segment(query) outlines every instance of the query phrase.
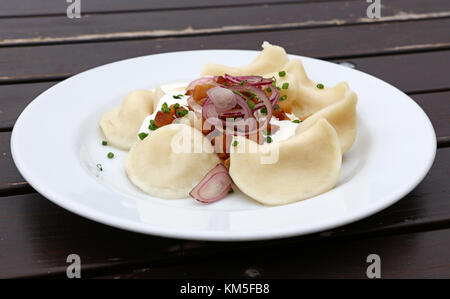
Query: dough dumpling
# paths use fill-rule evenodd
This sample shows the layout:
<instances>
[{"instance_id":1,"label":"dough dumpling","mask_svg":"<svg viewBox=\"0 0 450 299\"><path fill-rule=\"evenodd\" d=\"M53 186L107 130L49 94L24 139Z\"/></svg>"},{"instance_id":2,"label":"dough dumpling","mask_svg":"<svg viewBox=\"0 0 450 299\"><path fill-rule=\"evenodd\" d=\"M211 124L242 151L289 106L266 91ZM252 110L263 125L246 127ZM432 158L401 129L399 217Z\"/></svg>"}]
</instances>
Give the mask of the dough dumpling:
<instances>
[{"instance_id":1,"label":"dough dumpling","mask_svg":"<svg viewBox=\"0 0 450 299\"><path fill-rule=\"evenodd\" d=\"M281 205L303 200L327 191L334 187L338 180L341 166L342 157L338 137L333 127L324 119L320 119L309 129L284 141L262 145L257 145L252 141L242 137L236 137L238 144L236 150L232 150L230 160L230 175L239 189L250 197L263 204L270 205ZM259 150L255 153L249 152L248 149L255 146L260 147L278 147L279 154L277 163L267 164L261 164L261 156L268 156Z\"/></svg>"},{"instance_id":2,"label":"dough dumpling","mask_svg":"<svg viewBox=\"0 0 450 299\"><path fill-rule=\"evenodd\" d=\"M277 80L277 86L281 87L285 83L289 83L288 89L280 89L280 96L287 95L286 101L291 101L293 108L293 112L297 117L302 118L308 116L337 101L343 98L345 93L349 88L348 84L344 82L339 83L333 87L325 87L322 89L317 88L317 83L308 78L302 63L300 59L292 59L287 65L273 73L266 74L263 76L270 79L273 75ZM280 78L277 72L282 70L285 71L286 75Z\"/></svg>"},{"instance_id":3,"label":"dough dumpling","mask_svg":"<svg viewBox=\"0 0 450 299\"><path fill-rule=\"evenodd\" d=\"M296 128L296 135L306 131L320 119L325 118L335 129L339 138L341 146L341 150L343 154L349 150L355 140L356 134L356 113L357 95L352 91L347 91L344 96L344 98L337 102L320 110L309 117Z\"/></svg>"},{"instance_id":4,"label":"dough dumpling","mask_svg":"<svg viewBox=\"0 0 450 299\"><path fill-rule=\"evenodd\" d=\"M142 141L134 145L128 154L125 161L125 169L129 178L132 183L145 192L153 196L164 198L184 198L189 197L189 193L201 180L206 174L217 165L220 161L211 144L205 136L199 131L189 126L182 124L170 124L156 130ZM187 150L180 150L181 141L184 137L187 142Z\"/></svg>"},{"instance_id":5,"label":"dough dumpling","mask_svg":"<svg viewBox=\"0 0 450 299\"><path fill-rule=\"evenodd\" d=\"M121 106L106 112L102 117L99 124L109 145L125 150L129 150L136 141L138 132L143 121L147 116L153 113L155 107L154 103L158 101L154 92L146 90L136 90L127 95Z\"/></svg>"},{"instance_id":6,"label":"dough dumpling","mask_svg":"<svg viewBox=\"0 0 450 299\"><path fill-rule=\"evenodd\" d=\"M248 65L241 67L231 67L223 65L211 63L211 62L205 64L201 73L202 76L212 76L228 74L233 76L250 75L262 75L273 72L276 72L282 69L288 62L288 58L286 52L282 47L273 45L265 41L262 45L263 49L259 55Z\"/></svg>"}]
</instances>

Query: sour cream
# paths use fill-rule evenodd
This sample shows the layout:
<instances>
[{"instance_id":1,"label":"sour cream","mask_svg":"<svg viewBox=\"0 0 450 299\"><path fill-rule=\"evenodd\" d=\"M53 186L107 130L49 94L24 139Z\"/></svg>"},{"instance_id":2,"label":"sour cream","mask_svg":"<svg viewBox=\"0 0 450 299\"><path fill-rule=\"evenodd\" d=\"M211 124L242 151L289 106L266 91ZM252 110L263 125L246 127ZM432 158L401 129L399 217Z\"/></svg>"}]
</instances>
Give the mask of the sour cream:
<instances>
[{"instance_id":1,"label":"sour cream","mask_svg":"<svg viewBox=\"0 0 450 299\"><path fill-rule=\"evenodd\" d=\"M143 121L140 128L139 133L151 134L153 131L149 129L150 121L155 119L157 112L161 110L163 104L166 103L169 107L173 104L177 103L181 106L187 107L187 99L190 97L184 95L187 84L185 83L176 83L172 84L162 85L160 87L165 94L159 101L157 107L154 112L146 117ZM189 120L185 117L187 122L189 124ZM179 118L178 121L182 122ZM175 95L178 98L174 98ZM136 137L140 140L138 136Z\"/></svg>"}]
</instances>

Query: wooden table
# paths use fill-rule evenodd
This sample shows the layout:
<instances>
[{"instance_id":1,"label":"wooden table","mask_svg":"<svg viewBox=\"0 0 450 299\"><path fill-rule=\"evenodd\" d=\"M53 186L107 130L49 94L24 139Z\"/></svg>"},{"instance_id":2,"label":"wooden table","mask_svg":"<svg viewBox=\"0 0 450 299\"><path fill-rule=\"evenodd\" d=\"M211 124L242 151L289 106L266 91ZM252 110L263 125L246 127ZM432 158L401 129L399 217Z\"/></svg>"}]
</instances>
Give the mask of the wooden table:
<instances>
[{"instance_id":1,"label":"wooden table","mask_svg":"<svg viewBox=\"0 0 450 299\"><path fill-rule=\"evenodd\" d=\"M82 277L123 277L232 278L255 277L271 278L340 277L366 278L366 257L373 252L381 257L382 277L387 278L437 278L450 277L450 202L449 198L450 138L449 106L450 100L450 0L382 0L381 19L370 19L366 17L367 2L362 0L333 1L289 0L235 0L219 1L197 0L157 0L151 1L129 0L81 0L81 19L70 19L66 16L67 2L59 0L0 1L0 277L66 276L66 257L73 252L82 257ZM406 92L426 111L434 126L438 139L437 157L431 171L418 187L395 205L367 219L323 233L300 237L270 241L231 243L197 242L153 237L124 231L93 222L73 214L53 204L33 190L17 171L11 158L10 143L11 130L18 115L33 98L56 83L72 75L96 66L126 58L164 52L199 49L259 49L263 40L283 46L288 52L338 62L351 62L359 69L389 82Z\"/></svg>"}]
</instances>

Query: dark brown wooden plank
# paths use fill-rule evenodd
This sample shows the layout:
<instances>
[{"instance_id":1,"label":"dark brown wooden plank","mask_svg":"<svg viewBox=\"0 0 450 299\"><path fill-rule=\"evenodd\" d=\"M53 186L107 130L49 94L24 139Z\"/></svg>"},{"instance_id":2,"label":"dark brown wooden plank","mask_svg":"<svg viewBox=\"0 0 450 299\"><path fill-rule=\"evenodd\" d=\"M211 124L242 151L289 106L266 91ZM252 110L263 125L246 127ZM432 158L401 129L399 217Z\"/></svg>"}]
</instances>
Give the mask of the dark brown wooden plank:
<instances>
[{"instance_id":1,"label":"dark brown wooden plank","mask_svg":"<svg viewBox=\"0 0 450 299\"><path fill-rule=\"evenodd\" d=\"M266 40L284 47L290 53L321 58L339 58L353 56L407 52L412 50L444 48L450 46L450 36L447 29L450 25L450 19L407 22L375 24L352 26L266 32L259 32L240 34L228 34L205 36L153 39L146 40L54 45L26 47L14 47L0 48L0 83L20 82L30 80L39 80L53 78L63 78L95 66L122 59L138 56L164 52L198 49L259 49L262 42Z\"/></svg>"},{"instance_id":2,"label":"dark brown wooden plank","mask_svg":"<svg viewBox=\"0 0 450 299\"><path fill-rule=\"evenodd\" d=\"M238 5L242 6L247 5L259 5L277 3L307 2L311 0L229 0L225 1L213 0L169 0L154 0L150 1L136 0L91 0L87 1L81 1L81 7L82 13L102 13L153 10L184 9L194 9L210 7L222 7ZM34 0L20 0L16 1L0 1L0 17L30 16L37 15L65 15L69 4L65 1L53 0L38 1ZM341 0L330 0L333 1L343 1ZM313 0L316 1L325 1L323 0Z\"/></svg>"},{"instance_id":3,"label":"dark brown wooden plank","mask_svg":"<svg viewBox=\"0 0 450 299\"><path fill-rule=\"evenodd\" d=\"M247 252L273 252L276 256L286 255L289 248L293 248L291 257L305 262L313 256L314 248L320 249L322 253L339 251L351 257L347 252L356 252L350 248L357 248L365 244L378 244L382 247L365 247L369 252L364 254L380 252L382 258L387 262L408 257L416 257L418 262L425 262L424 256L414 256L414 244L402 240L403 247L394 247L395 241L368 241L361 239L385 235L416 232L450 227L450 202L448 198L450 188L448 184L450 163L450 148L438 149L437 158L431 171L422 183L406 197L391 207L362 221L319 234L301 237L270 241L229 243L181 241L157 238L121 231L87 220L63 210L37 194L4 197L0 198L0 265L0 277L14 277L35 275L45 273L65 275L65 260L68 254L75 253L80 255L84 269L94 275L104 271L120 273L124 269L151 268L168 263L180 263L187 258L204 259L208 256L221 259L227 254L235 257L236 265L242 265L242 271L254 264L245 262L246 258L240 259ZM443 243L429 242L430 248L435 248L435 257L431 256L427 259L447 257L450 251L442 246L448 243L449 238L442 235L439 239L447 241ZM305 274L312 275L333 275L324 270ZM352 239L362 240L351 247L344 247ZM310 254L297 254L299 248L308 248ZM309 241L322 242L336 241L337 243L309 243ZM427 275L443 272L426 270ZM392 251L382 251L381 248L396 248ZM319 253L314 261L319 261L322 257ZM398 236L391 239L372 239L375 240L395 240Z\"/></svg>"},{"instance_id":4,"label":"dark brown wooden plank","mask_svg":"<svg viewBox=\"0 0 450 299\"><path fill-rule=\"evenodd\" d=\"M450 229L427 232L415 233L403 235L385 236L366 239L343 240L333 241L301 242L284 247L276 246L267 246L237 253L225 253L218 255L204 257L197 254L187 262L161 267L150 266L123 273L102 276L102 278L126 279L173 278L191 279L196 278L221 279L251 278L255 279L304 278L346 278L367 279L366 269L370 264L365 261L370 254L378 254L381 261L381 278L450 278Z\"/></svg>"},{"instance_id":5,"label":"dark brown wooden plank","mask_svg":"<svg viewBox=\"0 0 450 299\"><path fill-rule=\"evenodd\" d=\"M98 15L90 14L76 20L70 19L65 16L14 18L0 19L0 28L5 28L0 34L0 46L44 44L49 43L80 42L106 40L124 40L142 38L207 34L254 31L325 26L338 26L361 23L414 20L446 17L450 17L450 2L446 0L429 0L427 5L423 5L423 0L394 0L382 8L382 18L376 19L369 19L366 15L367 2L361 1L314 2L279 5L271 5L222 8L210 8L198 10L184 10L105 14Z\"/></svg>"},{"instance_id":6,"label":"dark brown wooden plank","mask_svg":"<svg viewBox=\"0 0 450 299\"><path fill-rule=\"evenodd\" d=\"M436 134L441 140L442 146L444 146L444 138L450 137L450 123L449 119L450 113L450 90L445 92L428 93L412 95L412 97L422 108L426 112L430 119L433 124Z\"/></svg>"},{"instance_id":7,"label":"dark brown wooden plank","mask_svg":"<svg viewBox=\"0 0 450 299\"><path fill-rule=\"evenodd\" d=\"M25 107L36 97L41 93L52 86L58 82L44 82L42 83L35 83L12 85L6 85L0 86L0 131L11 130L16 120Z\"/></svg>"},{"instance_id":8,"label":"dark brown wooden plank","mask_svg":"<svg viewBox=\"0 0 450 299\"><path fill-rule=\"evenodd\" d=\"M11 155L10 144L10 140L11 132L2 132L0 135L0 196L6 195L13 194L17 192L29 192L33 190L25 181L18 171L14 163Z\"/></svg>"}]
</instances>

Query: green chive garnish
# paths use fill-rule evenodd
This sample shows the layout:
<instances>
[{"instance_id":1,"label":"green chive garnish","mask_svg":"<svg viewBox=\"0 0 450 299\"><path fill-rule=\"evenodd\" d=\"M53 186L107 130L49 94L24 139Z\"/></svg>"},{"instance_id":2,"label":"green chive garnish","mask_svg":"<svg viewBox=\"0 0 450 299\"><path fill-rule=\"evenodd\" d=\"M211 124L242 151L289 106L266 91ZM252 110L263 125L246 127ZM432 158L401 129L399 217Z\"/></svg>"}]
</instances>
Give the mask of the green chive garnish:
<instances>
[{"instance_id":1,"label":"green chive garnish","mask_svg":"<svg viewBox=\"0 0 450 299\"><path fill-rule=\"evenodd\" d=\"M233 141L233 144L232 144L235 148L238 144L238 141L237 140Z\"/></svg>"},{"instance_id":2,"label":"green chive garnish","mask_svg":"<svg viewBox=\"0 0 450 299\"><path fill-rule=\"evenodd\" d=\"M173 98L176 99L181 99L183 95L179 94L180 95L173 95Z\"/></svg>"},{"instance_id":3,"label":"green chive garnish","mask_svg":"<svg viewBox=\"0 0 450 299\"><path fill-rule=\"evenodd\" d=\"M320 83L315 86L319 89L323 89L324 87L324 85Z\"/></svg>"},{"instance_id":4,"label":"green chive garnish","mask_svg":"<svg viewBox=\"0 0 450 299\"><path fill-rule=\"evenodd\" d=\"M158 127L155 122L154 120L150 120L150 122L149 129L152 130L156 130Z\"/></svg>"},{"instance_id":5,"label":"green chive garnish","mask_svg":"<svg viewBox=\"0 0 450 299\"><path fill-rule=\"evenodd\" d=\"M165 102L162 104L161 111L166 113L170 113L170 109L167 103Z\"/></svg>"},{"instance_id":6,"label":"green chive garnish","mask_svg":"<svg viewBox=\"0 0 450 299\"><path fill-rule=\"evenodd\" d=\"M179 108L180 104L178 103L176 103L173 105L174 109L175 109Z\"/></svg>"},{"instance_id":7,"label":"green chive garnish","mask_svg":"<svg viewBox=\"0 0 450 299\"><path fill-rule=\"evenodd\" d=\"M272 90L270 87L268 88L267 89L268 92L272 92Z\"/></svg>"},{"instance_id":8,"label":"green chive garnish","mask_svg":"<svg viewBox=\"0 0 450 299\"><path fill-rule=\"evenodd\" d=\"M176 115L179 116L184 117L187 113L188 115L188 110L182 109L184 110L180 110L176 111Z\"/></svg>"},{"instance_id":9,"label":"green chive garnish","mask_svg":"<svg viewBox=\"0 0 450 299\"><path fill-rule=\"evenodd\" d=\"M245 98L243 94L238 91L234 90L231 91L238 95L244 98Z\"/></svg>"},{"instance_id":10,"label":"green chive garnish","mask_svg":"<svg viewBox=\"0 0 450 299\"><path fill-rule=\"evenodd\" d=\"M282 88L283 89L288 89L289 85L289 83L287 82L285 83L283 83Z\"/></svg>"},{"instance_id":11,"label":"green chive garnish","mask_svg":"<svg viewBox=\"0 0 450 299\"><path fill-rule=\"evenodd\" d=\"M250 109L254 109L255 105L252 101L248 100L247 99L247 103L250 108Z\"/></svg>"},{"instance_id":12,"label":"green chive garnish","mask_svg":"<svg viewBox=\"0 0 450 299\"><path fill-rule=\"evenodd\" d=\"M276 86L277 90L281 90L281 88L277 86L277 88Z\"/></svg>"},{"instance_id":13,"label":"green chive garnish","mask_svg":"<svg viewBox=\"0 0 450 299\"><path fill-rule=\"evenodd\" d=\"M272 141L272 138L269 136L266 137L266 142L269 143L273 142Z\"/></svg>"},{"instance_id":14,"label":"green chive garnish","mask_svg":"<svg viewBox=\"0 0 450 299\"><path fill-rule=\"evenodd\" d=\"M272 79L273 83L272 81L272 86L276 87L276 81L277 81L275 77L273 75Z\"/></svg>"},{"instance_id":15,"label":"green chive garnish","mask_svg":"<svg viewBox=\"0 0 450 299\"><path fill-rule=\"evenodd\" d=\"M279 74L279 77L283 77L287 74L286 73L285 71L281 71L277 74Z\"/></svg>"},{"instance_id":16,"label":"green chive garnish","mask_svg":"<svg viewBox=\"0 0 450 299\"><path fill-rule=\"evenodd\" d=\"M147 133L143 132L142 132L138 134L138 136L140 139L141 140L145 139L148 135Z\"/></svg>"},{"instance_id":17,"label":"green chive garnish","mask_svg":"<svg viewBox=\"0 0 450 299\"><path fill-rule=\"evenodd\" d=\"M234 191L231 187L228 193L229 194L233 193Z\"/></svg>"},{"instance_id":18,"label":"green chive garnish","mask_svg":"<svg viewBox=\"0 0 450 299\"><path fill-rule=\"evenodd\" d=\"M280 109L280 106L277 104L274 108L274 110L279 109Z\"/></svg>"},{"instance_id":19,"label":"green chive garnish","mask_svg":"<svg viewBox=\"0 0 450 299\"><path fill-rule=\"evenodd\" d=\"M279 101L283 101L283 100L287 99L287 95L284 95L280 97L279 100Z\"/></svg>"},{"instance_id":20,"label":"green chive garnish","mask_svg":"<svg viewBox=\"0 0 450 299\"><path fill-rule=\"evenodd\" d=\"M256 95L253 93L249 92L250 94L249 98L252 99L254 99Z\"/></svg>"},{"instance_id":21,"label":"green chive garnish","mask_svg":"<svg viewBox=\"0 0 450 299\"><path fill-rule=\"evenodd\" d=\"M97 164L96 167L100 170L98 171L103 171L102 164Z\"/></svg>"},{"instance_id":22,"label":"green chive garnish","mask_svg":"<svg viewBox=\"0 0 450 299\"><path fill-rule=\"evenodd\" d=\"M294 123L300 123L301 121L297 119L292 121Z\"/></svg>"},{"instance_id":23,"label":"green chive garnish","mask_svg":"<svg viewBox=\"0 0 450 299\"><path fill-rule=\"evenodd\" d=\"M262 112L260 113L267 114L267 107L262 108L260 111Z\"/></svg>"},{"instance_id":24,"label":"green chive garnish","mask_svg":"<svg viewBox=\"0 0 450 299\"><path fill-rule=\"evenodd\" d=\"M106 146L107 145L107 141L103 140L102 143L103 146Z\"/></svg>"},{"instance_id":25,"label":"green chive garnish","mask_svg":"<svg viewBox=\"0 0 450 299\"><path fill-rule=\"evenodd\" d=\"M110 159L114 158L114 153L110 152L107 154L108 159L109 158Z\"/></svg>"},{"instance_id":26,"label":"green chive garnish","mask_svg":"<svg viewBox=\"0 0 450 299\"><path fill-rule=\"evenodd\" d=\"M244 85L245 84L245 80L242 80L240 83L240 85Z\"/></svg>"}]
</instances>

